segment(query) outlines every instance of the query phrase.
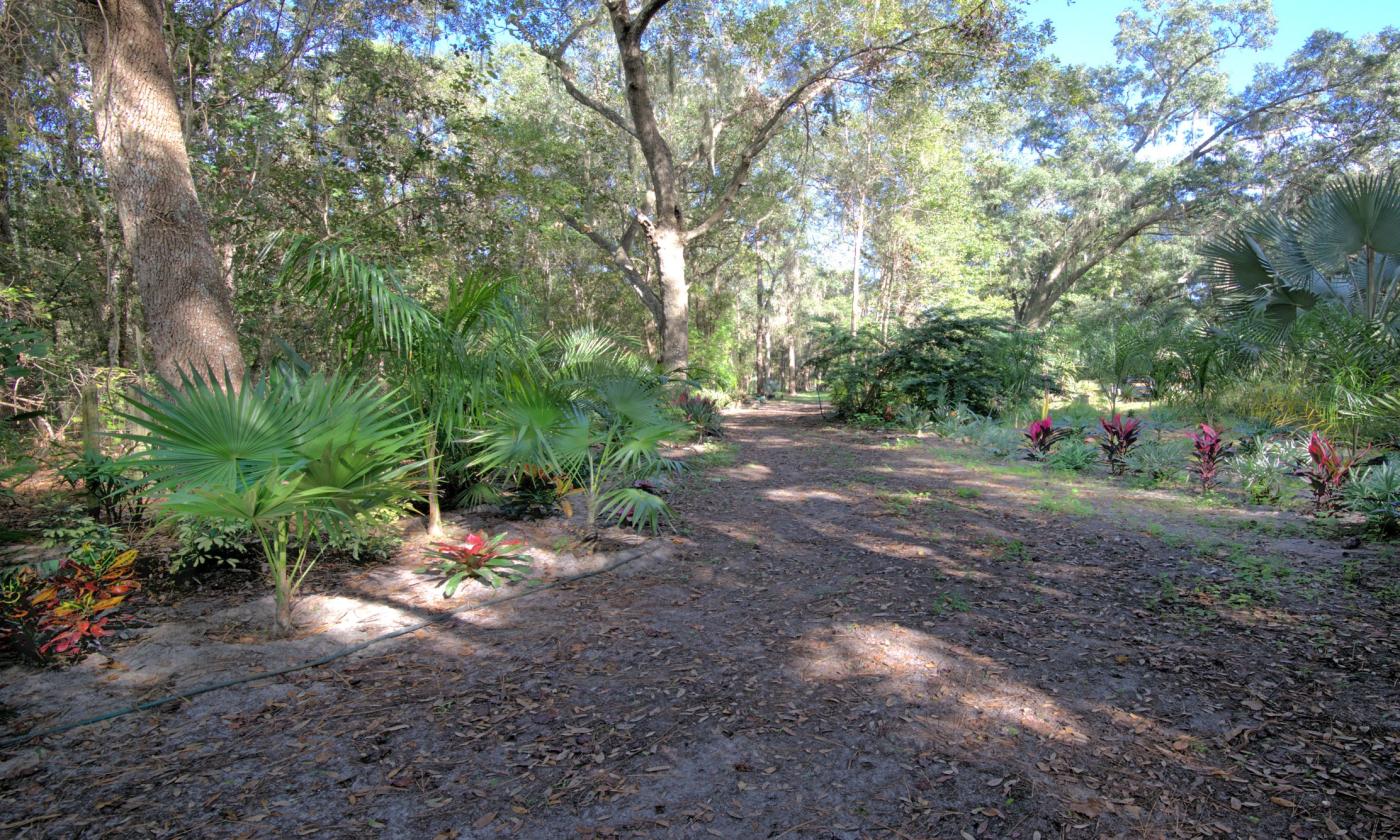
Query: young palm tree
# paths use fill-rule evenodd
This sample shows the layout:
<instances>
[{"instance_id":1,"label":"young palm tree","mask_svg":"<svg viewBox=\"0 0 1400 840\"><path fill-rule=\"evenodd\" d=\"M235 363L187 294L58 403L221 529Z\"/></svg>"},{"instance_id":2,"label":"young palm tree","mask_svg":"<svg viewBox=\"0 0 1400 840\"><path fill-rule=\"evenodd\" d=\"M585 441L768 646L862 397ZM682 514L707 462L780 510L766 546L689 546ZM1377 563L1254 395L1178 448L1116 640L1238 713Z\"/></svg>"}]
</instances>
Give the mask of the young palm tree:
<instances>
[{"instance_id":1,"label":"young palm tree","mask_svg":"<svg viewBox=\"0 0 1400 840\"><path fill-rule=\"evenodd\" d=\"M128 436L144 446L135 461L153 480L153 495L165 497L159 506L168 514L242 525L257 534L274 586L276 608L273 625L276 636L291 633L293 600L321 554L315 538L351 526L356 515L411 496L408 475L422 464L414 462L423 432L407 411L403 399L354 382L346 376L279 377L266 381L243 380L239 388L226 377L222 385L212 376L185 376L178 386L164 383L159 391L138 391L128 399L135 410L123 415L145 431Z\"/></svg>"},{"instance_id":2,"label":"young palm tree","mask_svg":"<svg viewBox=\"0 0 1400 840\"><path fill-rule=\"evenodd\" d=\"M466 434L483 392L496 379L500 353L496 337L508 335L502 303L503 282L470 278L451 284L441 311L431 310L405 292L395 271L360 259L340 245L304 238L293 239L282 262L282 281L344 320L340 334L349 363L361 365L377 361L388 378L403 390L409 408L423 425L421 444L428 510L426 527L430 535L440 535L443 468L457 441Z\"/></svg>"}]
</instances>

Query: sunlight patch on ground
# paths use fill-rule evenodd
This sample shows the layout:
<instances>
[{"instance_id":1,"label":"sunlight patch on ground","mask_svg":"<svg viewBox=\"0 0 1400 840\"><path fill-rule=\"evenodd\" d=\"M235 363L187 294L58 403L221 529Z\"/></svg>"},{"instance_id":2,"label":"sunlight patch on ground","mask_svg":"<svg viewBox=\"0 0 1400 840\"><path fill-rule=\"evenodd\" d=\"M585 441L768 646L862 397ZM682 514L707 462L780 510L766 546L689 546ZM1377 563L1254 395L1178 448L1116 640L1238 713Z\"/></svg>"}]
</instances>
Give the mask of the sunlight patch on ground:
<instances>
[{"instance_id":1,"label":"sunlight patch on ground","mask_svg":"<svg viewBox=\"0 0 1400 840\"><path fill-rule=\"evenodd\" d=\"M770 489L764 492L764 497L772 501L788 503L803 503L815 501L828 501L851 505L857 502L848 495L836 493L828 490L812 489L796 487Z\"/></svg>"},{"instance_id":2,"label":"sunlight patch on ground","mask_svg":"<svg viewBox=\"0 0 1400 840\"><path fill-rule=\"evenodd\" d=\"M824 628L808 633L797 642L799 672L802 678L834 683L874 684L875 689L911 704L942 707L924 721L930 728L962 732L986 717L998 727L1011 726L1057 742L1084 743L1089 739L1080 720L1043 691L1004 678L1001 663L924 632L891 623L842 623L839 628Z\"/></svg>"}]
</instances>

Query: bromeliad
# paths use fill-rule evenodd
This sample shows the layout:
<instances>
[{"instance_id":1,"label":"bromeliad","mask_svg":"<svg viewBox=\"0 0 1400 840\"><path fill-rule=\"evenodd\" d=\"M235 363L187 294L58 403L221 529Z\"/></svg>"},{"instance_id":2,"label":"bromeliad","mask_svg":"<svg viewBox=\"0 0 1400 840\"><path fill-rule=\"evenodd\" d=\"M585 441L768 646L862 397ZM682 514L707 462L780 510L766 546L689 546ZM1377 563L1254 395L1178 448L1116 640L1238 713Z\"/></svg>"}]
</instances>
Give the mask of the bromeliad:
<instances>
[{"instance_id":1,"label":"bromeliad","mask_svg":"<svg viewBox=\"0 0 1400 840\"><path fill-rule=\"evenodd\" d=\"M452 597L465 580L474 577L493 588L526 576L529 570L528 557L521 549L524 544L521 540L508 539L506 532L492 536L483 531L470 533L461 542L444 542L436 544L430 554L442 560L435 571L444 577L444 597ZM425 568L422 572L433 571Z\"/></svg>"}]
</instances>

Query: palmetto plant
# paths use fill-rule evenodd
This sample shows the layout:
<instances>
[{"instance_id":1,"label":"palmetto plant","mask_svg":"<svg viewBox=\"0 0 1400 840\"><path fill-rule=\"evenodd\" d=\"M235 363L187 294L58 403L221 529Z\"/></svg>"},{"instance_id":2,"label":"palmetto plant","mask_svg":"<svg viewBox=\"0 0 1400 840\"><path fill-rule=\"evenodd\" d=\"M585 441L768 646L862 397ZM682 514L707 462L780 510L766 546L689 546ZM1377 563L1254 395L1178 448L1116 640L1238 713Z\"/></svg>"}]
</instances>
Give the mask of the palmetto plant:
<instances>
[{"instance_id":1,"label":"palmetto plant","mask_svg":"<svg viewBox=\"0 0 1400 840\"><path fill-rule=\"evenodd\" d=\"M585 504L587 528L596 535L599 519L624 519L635 526L655 529L670 510L660 497L632 483L677 466L660 454L660 445L686 432L684 426L668 418L660 405L661 391L646 381L630 376L617 376L588 387L580 385L573 399L561 399L554 383L521 378L512 382L498 404L486 414L483 430L472 438L478 452L471 465L513 480L541 467L552 474L569 476Z\"/></svg>"},{"instance_id":2,"label":"palmetto plant","mask_svg":"<svg viewBox=\"0 0 1400 840\"><path fill-rule=\"evenodd\" d=\"M134 410L124 416L144 431L129 436L145 448L133 458L152 480L152 492L166 514L242 525L255 533L274 584L275 602L274 633L283 636L292 630L292 601L321 554L315 536L336 533L353 523L354 516L410 496L409 474L421 467L422 426L410 414L403 398L341 376L278 377L265 381L220 382L212 375L185 377L178 386L166 383L157 391L139 391L129 398Z\"/></svg>"},{"instance_id":3,"label":"palmetto plant","mask_svg":"<svg viewBox=\"0 0 1400 840\"><path fill-rule=\"evenodd\" d=\"M303 237L291 240L281 267L282 281L341 320L337 333L343 343L346 362L360 366L373 364L403 391L407 408L422 425L421 445L428 507L427 531L433 535L441 534L441 501L444 463L463 463L462 453L452 451L472 428L485 392L493 387L504 358L510 357L514 340L502 301L504 285L501 281L471 277L452 282L440 306L432 310L406 292L397 271L363 260L338 244Z\"/></svg>"},{"instance_id":4,"label":"palmetto plant","mask_svg":"<svg viewBox=\"0 0 1400 840\"><path fill-rule=\"evenodd\" d=\"M1400 200L1400 179L1392 173L1382 176L1347 176L1326 187L1292 218L1261 217L1208 244L1202 251L1206 259L1205 275L1226 317L1247 337L1262 345L1278 344L1285 337L1301 313L1322 306L1336 307L1370 324L1377 332L1393 337L1400 329Z\"/></svg>"}]
</instances>

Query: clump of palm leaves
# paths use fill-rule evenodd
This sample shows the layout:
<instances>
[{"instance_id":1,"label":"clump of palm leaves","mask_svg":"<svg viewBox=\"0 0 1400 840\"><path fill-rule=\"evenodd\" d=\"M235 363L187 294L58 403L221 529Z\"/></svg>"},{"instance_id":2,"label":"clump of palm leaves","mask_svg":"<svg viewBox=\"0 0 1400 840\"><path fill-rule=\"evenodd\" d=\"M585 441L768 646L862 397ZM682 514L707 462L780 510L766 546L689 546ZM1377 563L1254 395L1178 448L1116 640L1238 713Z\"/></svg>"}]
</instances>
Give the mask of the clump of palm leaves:
<instances>
[{"instance_id":1,"label":"clump of palm leaves","mask_svg":"<svg viewBox=\"0 0 1400 840\"><path fill-rule=\"evenodd\" d=\"M354 525L356 516L411 496L410 474L419 468L423 426L412 417L401 396L358 383L346 375L276 376L268 380L220 381L211 375L183 377L179 384L164 383L157 391L138 391L129 399L134 410L123 415L143 431L129 436L144 448L134 456L135 464L145 472L165 514L244 527L254 534L273 582L276 608L272 629L279 636L292 632L292 601L325 548L312 534L335 534Z\"/></svg>"},{"instance_id":2,"label":"clump of palm leaves","mask_svg":"<svg viewBox=\"0 0 1400 840\"><path fill-rule=\"evenodd\" d=\"M557 381L540 378L515 380L484 417L482 430L472 437L473 467L510 481L535 470L569 476L584 504L586 525L592 537L596 537L600 521L612 520L655 531L671 511L663 499L635 482L678 468L677 463L661 455L661 446L685 433L685 426L666 416L659 386L633 376L617 376L587 387L581 380L561 394Z\"/></svg>"}]
</instances>

